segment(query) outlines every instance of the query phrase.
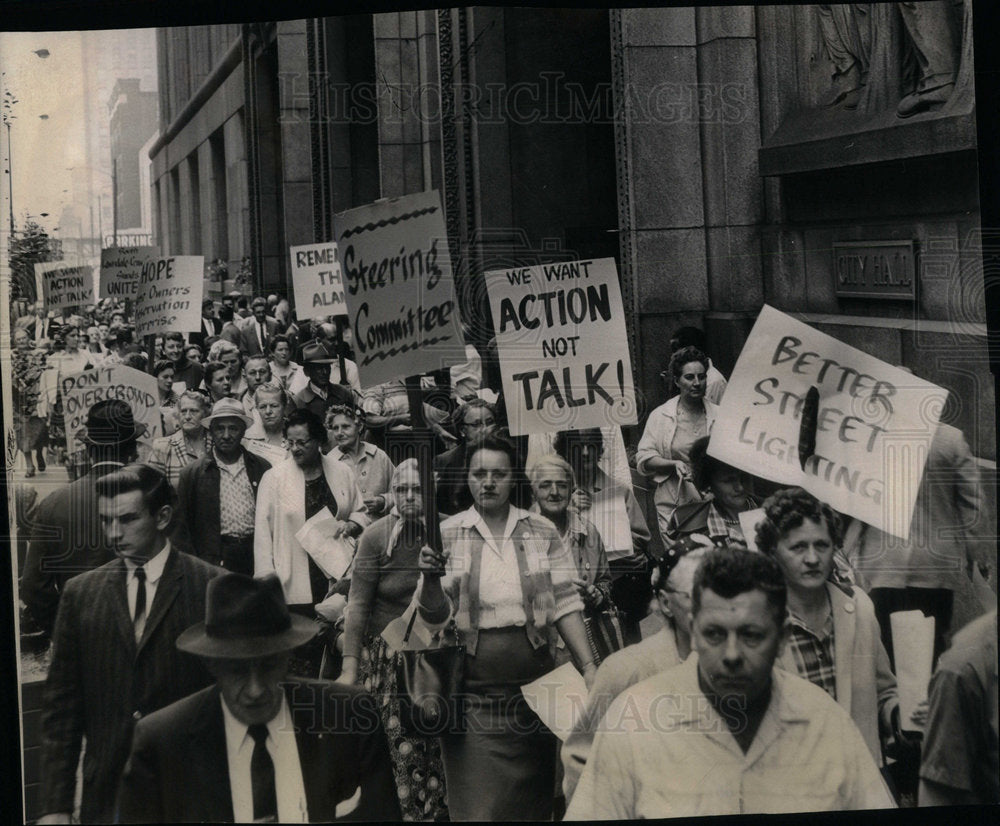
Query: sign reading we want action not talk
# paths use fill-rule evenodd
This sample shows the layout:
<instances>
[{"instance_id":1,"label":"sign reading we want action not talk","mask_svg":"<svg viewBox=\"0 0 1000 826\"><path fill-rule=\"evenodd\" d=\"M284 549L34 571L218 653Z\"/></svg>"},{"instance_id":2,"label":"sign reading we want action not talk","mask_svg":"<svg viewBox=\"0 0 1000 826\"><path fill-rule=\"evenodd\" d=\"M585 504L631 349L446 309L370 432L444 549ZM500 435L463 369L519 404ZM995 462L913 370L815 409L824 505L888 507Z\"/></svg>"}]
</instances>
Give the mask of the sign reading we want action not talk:
<instances>
[{"instance_id":1,"label":"sign reading we want action not talk","mask_svg":"<svg viewBox=\"0 0 1000 826\"><path fill-rule=\"evenodd\" d=\"M347 308L362 387L367 387L432 371L465 362L466 358L443 214L438 191L429 191L360 207L334 216L334 228Z\"/></svg>"},{"instance_id":2,"label":"sign reading we want action not talk","mask_svg":"<svg viewBox=\"0 0 1000 826\"><path fill-rule=\"evenodd\" d=\"M485 277L495 329L505 399L512 436L603 426L637 424L636 407L621 292L613 258L560 263L488 272Z\"/></svg>"},{"instance_id":3,"label":"sign reading we want action not talk","mask_svg":"<svg viewBox=\"0 0 1000 826\"><path fill-rule=\"evenodd\" d=\"M766 305L762 310L737 361L712 430L708 453L717 459L759 477L790 486L801 486L839 511L906 540L929 447L948 391L869 355ZM799 455L802 413L810 387L818 391L814 448Z\"/></svg>"}]
</instances>

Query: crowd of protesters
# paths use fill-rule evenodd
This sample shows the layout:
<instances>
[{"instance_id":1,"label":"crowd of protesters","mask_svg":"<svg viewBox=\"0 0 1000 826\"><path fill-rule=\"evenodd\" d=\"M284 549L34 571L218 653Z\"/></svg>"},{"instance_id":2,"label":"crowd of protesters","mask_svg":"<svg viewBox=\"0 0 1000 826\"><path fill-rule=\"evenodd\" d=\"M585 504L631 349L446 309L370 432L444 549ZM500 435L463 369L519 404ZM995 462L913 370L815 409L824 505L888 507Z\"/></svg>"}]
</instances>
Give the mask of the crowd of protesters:
<instances>
[{"instance_id":1,"label":"crowd of protesters","mask_svg":"<svg viewBox=\"0 0 1000 826\"><path fill-rule=\"evenodd\" d=\"M846 518L801 489L780 489L708 455L709 438L727 387L697 328L678 329L663 360L670 399L648 413L636 444L627 448L617 427L512 438L491 350L467 345L468 361L408 386L401 380L362 390L344 317L297 322L284 297L232 295L204 303L201 331L137 340L126 307L111 302L61 317L37 307L14 323L12 356L15 428L27 478L53 463L67 467L68 483L35 506L25 522L30 541L18 574L24 622L54 639L42 721L42 806L46 822L70 822L83 737L81 820L95 823L221 812L223 818L317 820L351 802L352 787L327 800L339 771L317 746L290 758L278 732L256 729L300 708L296 693L281 694L276 685L311 686L333 705L370 696L375 735L335 752L357 776L362 812L394 820L612 819L729 813L892 807L920 802L997 802L996 604L973 604L971 581L994 573L965 530L978 522L980 498L969 448L961 432L942 424L930 454L937 487L921 486L908 545ZM428 636L448 631L465 648L464 729L432 737L401 733L394 630L417 622ZM157 382L161 432L151 443L124 401L96 403L68 454L60 388L63 376L117 363L148 372ZM204 766L223 793L218 808L191 809L201 792L168 781L189 775L169 764L190 746L175 739L169 721L201 719L188 694L214 681L222 695L227 747ZM935 673L927 702L901 719L888 613L918 607L936 619ZM589 692L574 728L562 744L530 708L520 688L566 662L577 667ZM425 513L422 466L413 458L391 459L415 425L431 432L436 514ZM259 796L258 747L230 740L232 717L297 779ZM764 514L748 537L739 514L760 506ZM256 687L269 710L257 721L249 695ZM440 548L427 539L430 518L440 522ZM331 728L331 739L351 737L349 720Z\"/></svg>"}]
</instances>

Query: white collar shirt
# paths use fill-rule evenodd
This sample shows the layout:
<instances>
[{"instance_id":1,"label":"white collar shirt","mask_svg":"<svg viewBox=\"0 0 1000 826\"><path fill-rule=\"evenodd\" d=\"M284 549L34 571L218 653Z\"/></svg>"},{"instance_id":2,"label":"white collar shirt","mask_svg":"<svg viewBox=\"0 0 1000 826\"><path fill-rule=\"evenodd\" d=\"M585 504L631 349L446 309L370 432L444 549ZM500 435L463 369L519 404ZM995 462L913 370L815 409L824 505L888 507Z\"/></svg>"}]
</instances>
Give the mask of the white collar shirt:
<instances>
[{"instance_id":1,"label":"white collar shirt","mask_svg":"<svg viewBox=\"0 0 1000 826\"><path fill-rule=\"evenodd\" d=\"M474 507L465 512L462 526L477 531L484 543L479 580L479 628L499 628L526 624L519 571L513 539L513 533L520 520L529 517L527 512L511 505L499 547L490 532L483 518Z\"/></svg>"},{"instance_id":2,"label":"white collar shirt","mask_svg":"<svg viewBox=\"0 0 1000 826\"><path fill-rule=\"evenodd\" d=\"M165 565L171 549L169 538L161 551L143 564L145 576L146 607L144 614L134 626L136 642L141 639L150 610L153 605L158 584L162 576ZM135 562L129 559L124 559L127 571L126 586L130 618L135 618L135 609L140 582L135 576L135 571L138 566Z\"/></svg>"},{"instance_id":3,"label":"white collar shirt","mask_svg":"<svg viewBox=\"0 0 1000 826\"><path fill-rule=\"evenodd\" d=\"M307 801L295 733L286 697L282 695L281 707L277 715L267 723L268 735L265 745L274 765L277 806L277 820L281 823L308 823ZM255 743L249 733L247 725L236 719L220 694L220 701L224 717L227 757L234 822L241 823L253 822L253 796L250 765Z\"/></svg>"}]
</instances>

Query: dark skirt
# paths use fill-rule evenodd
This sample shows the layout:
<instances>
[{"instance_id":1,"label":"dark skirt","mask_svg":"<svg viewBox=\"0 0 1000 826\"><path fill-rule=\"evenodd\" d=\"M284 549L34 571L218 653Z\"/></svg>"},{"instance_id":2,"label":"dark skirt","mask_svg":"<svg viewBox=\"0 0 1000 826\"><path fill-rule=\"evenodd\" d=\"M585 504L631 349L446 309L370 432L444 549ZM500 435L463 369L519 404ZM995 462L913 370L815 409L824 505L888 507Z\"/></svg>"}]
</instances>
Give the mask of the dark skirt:
<instances>
[{"instance_id":1,"label":"dark skirt","mask_svg":"<svg viewBox=\"0 0 1000 826\"><path fill-rule=\"evenodd\" d=\"M396 664L400 656L390 648L379 634L373 634L363 642L358 665L358 682L375 698L388 739L399 801L404 821L422 821L443 819L447 812L445 777L439 740L433 737L405 737L400 733L399 704L396 695Z\"/></svg>"},{"instance_id":2,"label":"dark skirt","mask_svg":"<svg viewBox=\"0 0 1000 826\"><path fill-rule=\"evenodd\" d=\"M24 453L28 454L45 447L48 441L48 430L46 420L37 416L19 416L16 423L17 448Z\"/></svg>"},{"instance_id":3,"label":"dark skirt","mask_svg":"<svg viewBox=\"0 0 1000 826\"><path fill-rule=\"evenodd\" d=\"M547 648L533 649L522 626L479 631L476 656L466 657L466 684L465 688L466 732L442 737L441 741L448 792L449 810L452 820L500 821L550 820L552 816L558 740L529 707L520 691L520 687L550 671L554 664Z\"/></svg>"}]
</instances>

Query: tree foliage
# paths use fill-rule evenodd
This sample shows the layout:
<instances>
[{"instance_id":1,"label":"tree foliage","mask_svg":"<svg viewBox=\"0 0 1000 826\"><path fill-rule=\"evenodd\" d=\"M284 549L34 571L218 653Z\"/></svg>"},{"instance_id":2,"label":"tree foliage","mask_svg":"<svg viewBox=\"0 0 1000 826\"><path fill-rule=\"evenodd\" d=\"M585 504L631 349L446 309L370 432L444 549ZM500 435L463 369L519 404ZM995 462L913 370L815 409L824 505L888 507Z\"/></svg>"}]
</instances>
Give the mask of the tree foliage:
<instances>
[{"instance_id":1,"label":"tree foliage","mask_svg":"<svg viewBox=\"0 0 1000 826\"><path fill-rule=\"evenodd\" d=\"M9 252L9 259L11 271L11 300L22 298L33 301L42 297L35 295L35 283L34 264L62 260L61 244L58 239L50 238L44 228L29 218L22 229L16 232L10 243Z\"/></svg>"}]
</instances>

